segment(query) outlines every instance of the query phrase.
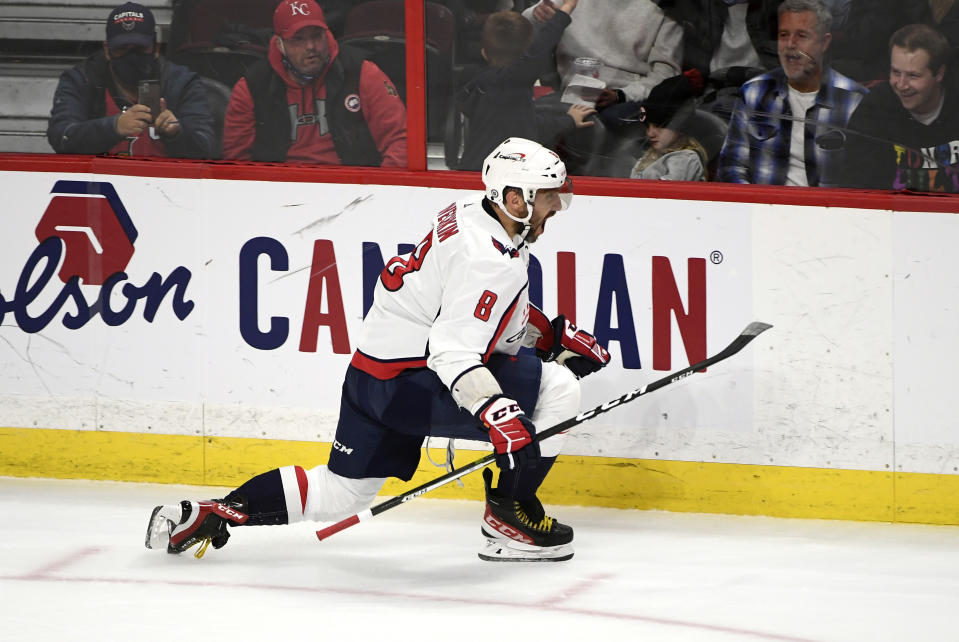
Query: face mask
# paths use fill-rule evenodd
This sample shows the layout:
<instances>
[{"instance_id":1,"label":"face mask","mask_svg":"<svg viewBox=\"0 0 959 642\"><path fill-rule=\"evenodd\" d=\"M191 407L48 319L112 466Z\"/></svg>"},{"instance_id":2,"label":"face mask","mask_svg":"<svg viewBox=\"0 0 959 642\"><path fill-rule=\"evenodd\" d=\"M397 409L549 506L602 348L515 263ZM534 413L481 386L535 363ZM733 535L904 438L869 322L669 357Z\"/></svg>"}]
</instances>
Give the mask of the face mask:
<instances>
[{"instance_id":1,"label":"face mask","mask_svg":"<svg viewBox=\"0 0 959 642\"><path fill-rule=\"evenodd\" d=\"M129 86L135 86L140 80L149 79L156 79L158 75L158 65L153 53L143 53L131 51L120 57L111 59L110 63L114 72L121 82Z\"/></svg>"},{"instance_id":2,"label":"face mask","mask_svg":"<svg viewBox=\"0 0 959 642\"><path fill-rule=\"evenodd\" d=\"M311 76L300 73L294 66L285 54L282 57L282 63L285 69L291 73L294 77L306 82L311 82L316 79L320 74ZM329 61L329 55L324 59L323 66L324 71Z\"/></svg>"}]
</instances>

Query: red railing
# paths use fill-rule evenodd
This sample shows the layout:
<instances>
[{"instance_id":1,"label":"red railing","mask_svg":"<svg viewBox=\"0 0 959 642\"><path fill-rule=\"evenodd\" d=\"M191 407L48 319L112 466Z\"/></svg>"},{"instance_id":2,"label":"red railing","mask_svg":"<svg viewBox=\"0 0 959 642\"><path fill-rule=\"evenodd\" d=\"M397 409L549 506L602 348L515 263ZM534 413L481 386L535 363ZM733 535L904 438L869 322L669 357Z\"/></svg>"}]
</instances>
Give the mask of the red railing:
<instances>
[{"instance_id":1,"label":"red railing","mask_svg":"<svg viewBox=\"0 0 959 642\"><path fill-rule=\"evenodd\" d=\"M407 140L408 170L413 171L425 171L427 166L426 131L425 68L425 18L424 3L417 0L406 0L405 9L407 92Z\"/></svg>"},{"instance_id":2,"label":"red railing","mask_svg":"<svg viewBox=\"0 0 959 642\"><path fill-rule=\"evenodd\" d=\"M480 191L483 187L479 174L471 172L411 170L220 161L197 161L181 159L135 159L115 157L32 154L0 154L0 171L23 171L179 178L393 185L403 185ZM881 210L959 213L959 194L923 194L902 192L705 183L574 177L574 187L577 194L599 196L815 206ZM584 214L600 218L602 210Z\"/></svg>"}]
</instances>

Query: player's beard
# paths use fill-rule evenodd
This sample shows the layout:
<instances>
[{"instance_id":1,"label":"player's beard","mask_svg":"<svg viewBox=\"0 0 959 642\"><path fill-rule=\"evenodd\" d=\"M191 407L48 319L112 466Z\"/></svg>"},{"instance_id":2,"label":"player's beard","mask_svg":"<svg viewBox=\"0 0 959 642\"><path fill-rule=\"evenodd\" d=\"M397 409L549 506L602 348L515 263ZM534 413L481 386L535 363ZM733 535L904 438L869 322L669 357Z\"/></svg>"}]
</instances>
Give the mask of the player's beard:
<instances>
[{"instance_id":1,"label":"player's beard","mask_svg":"<svg viewBox=\"0 0 959 642\"><path fill-rule=\"evenodd\" d=\"M549 211L537 225L531 226L529 231L527 234L525 239L527 243L534 243L545 231L546 221L554 215L556 211Z\"/></svg>"}]
</instances>

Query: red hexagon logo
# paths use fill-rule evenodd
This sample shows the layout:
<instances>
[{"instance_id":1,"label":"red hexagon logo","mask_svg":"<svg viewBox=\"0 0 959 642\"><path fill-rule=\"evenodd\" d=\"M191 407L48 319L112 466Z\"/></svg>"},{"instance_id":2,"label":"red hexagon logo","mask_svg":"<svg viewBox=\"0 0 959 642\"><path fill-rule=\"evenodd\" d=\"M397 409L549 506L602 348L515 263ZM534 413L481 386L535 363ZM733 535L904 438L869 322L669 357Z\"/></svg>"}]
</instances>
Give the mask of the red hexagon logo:
<instances>
[{"instance_id":1,"label":"red hexagon logo","mask_svg":"<svg viewBox=\"0 0 959 642\"><path fill-rule=\"evenodd\" d=\"M124 271L133 255L137 231L112 185L108 183L61 180L57 182L50 192L55 194L41 218L35 232L37 239L41 242L52 236L60 238L64 246L64 256L58 276L65 283L75 275L88 285L102 285L110 275Z\"/></svg>"}]
</instances>

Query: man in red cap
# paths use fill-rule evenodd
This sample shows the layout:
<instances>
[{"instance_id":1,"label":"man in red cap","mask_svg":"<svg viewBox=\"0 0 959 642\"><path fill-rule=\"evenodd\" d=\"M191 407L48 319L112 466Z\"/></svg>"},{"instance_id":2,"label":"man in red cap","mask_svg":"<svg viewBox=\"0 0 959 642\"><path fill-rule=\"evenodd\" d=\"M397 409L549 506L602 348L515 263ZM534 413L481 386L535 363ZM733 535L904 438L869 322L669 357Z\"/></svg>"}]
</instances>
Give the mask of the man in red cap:
<instances>
[{"instance_id":1,"label":"man in red cap","mask_svg":"<svg viewBox=\"0 0 959 642\"><path fill-rule=\"evenodd\" d=\"M406 167L406 110L392 82L374 63L364 60L361 53L347 47L340 47L328 29L322 10L313 0L283 0L274 12L274 36L270 42L268 59L253 65L234 87L225 118L223 149L223 158L278 162L288 161L329 164Z\"/></svg>"}]
</instances>

